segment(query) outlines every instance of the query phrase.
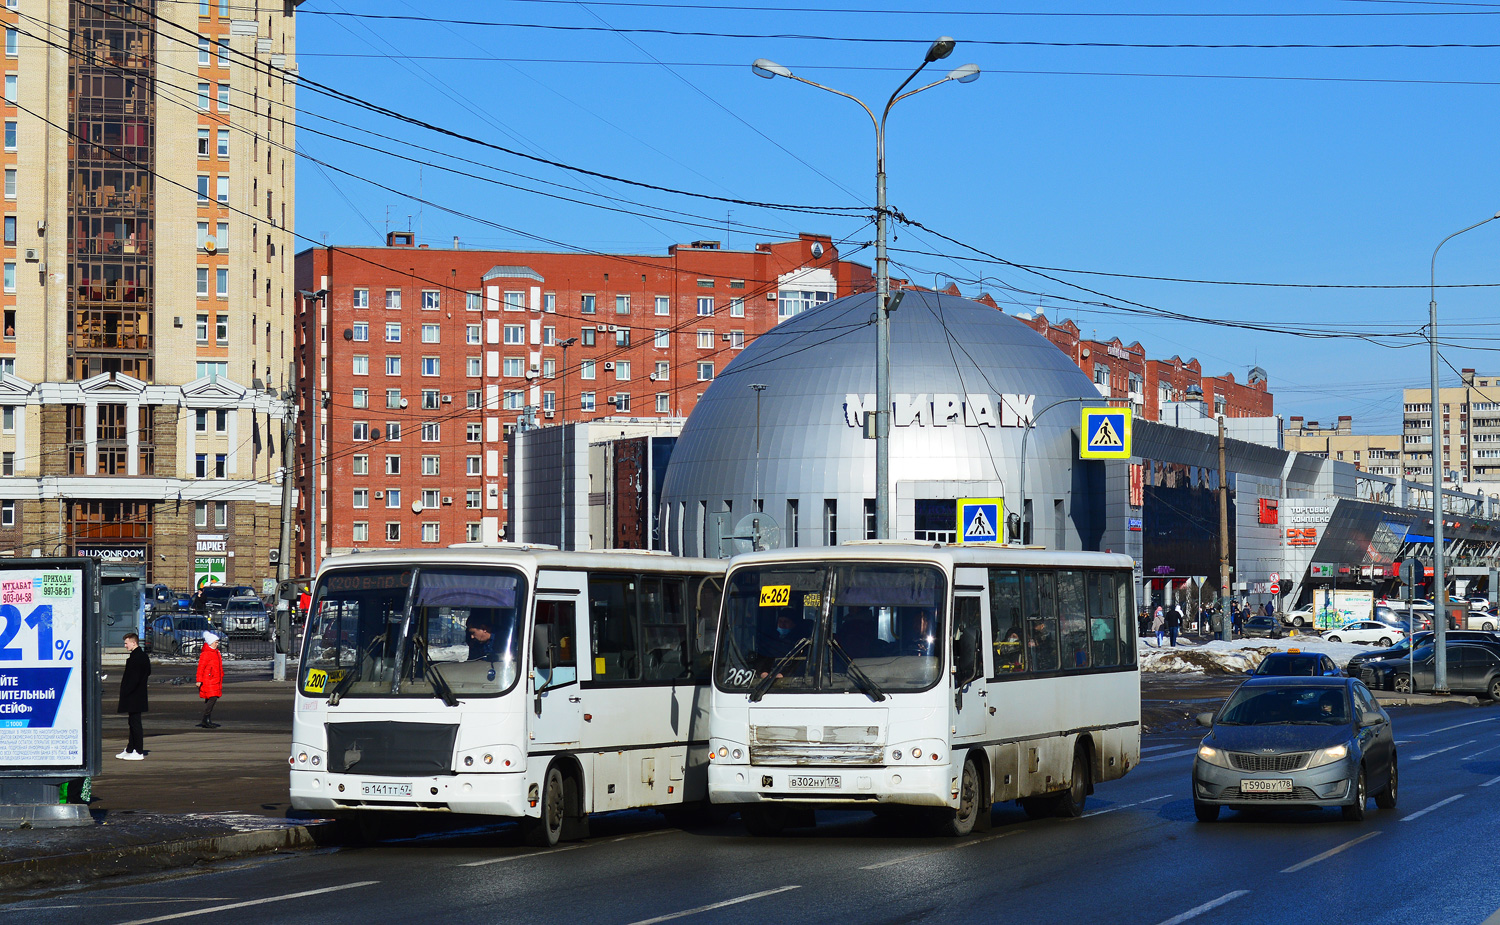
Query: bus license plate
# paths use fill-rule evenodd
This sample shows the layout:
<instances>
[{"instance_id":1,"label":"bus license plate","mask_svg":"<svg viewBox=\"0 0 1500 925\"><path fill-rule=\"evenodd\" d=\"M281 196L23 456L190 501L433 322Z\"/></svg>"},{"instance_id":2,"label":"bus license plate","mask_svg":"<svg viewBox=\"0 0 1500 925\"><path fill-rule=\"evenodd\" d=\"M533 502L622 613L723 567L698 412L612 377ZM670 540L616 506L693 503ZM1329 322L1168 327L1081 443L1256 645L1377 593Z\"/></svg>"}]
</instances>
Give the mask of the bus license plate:
<instances>
[{"instance_id":1,"label":"bus license plate","mask_svg":"<svg viewBox=\"0 0 1500 925\"><path fill-rule=\"evenodd\" d=\"M827 775L823 776L792 776L788 778L788 785L790 789L812 790L836 790L841 788L841 777L834 775Z\"/></svg>"},{"instance_id":2,"label":"bus license plate","mask_svg":"<svg viewBox=\"0 0 1500 925\"><path fill-rule=\"evenodd\" d=\"M1293 789L1293 781L1289 779L1243 779L1241 783L1241 791L1247 793L1290 793Z\"/></svg>"},{"instance_id":3,"label":"bus license plate","mask_svg":"<svg viewBox=\"0 0 1500 925\"><path fill-rule=\"evenodd\" d=\"M383 796L410 797L412 793L412 787L410 783L383 783L361 782L361 796Z\"/></svg>"}]
</instances>

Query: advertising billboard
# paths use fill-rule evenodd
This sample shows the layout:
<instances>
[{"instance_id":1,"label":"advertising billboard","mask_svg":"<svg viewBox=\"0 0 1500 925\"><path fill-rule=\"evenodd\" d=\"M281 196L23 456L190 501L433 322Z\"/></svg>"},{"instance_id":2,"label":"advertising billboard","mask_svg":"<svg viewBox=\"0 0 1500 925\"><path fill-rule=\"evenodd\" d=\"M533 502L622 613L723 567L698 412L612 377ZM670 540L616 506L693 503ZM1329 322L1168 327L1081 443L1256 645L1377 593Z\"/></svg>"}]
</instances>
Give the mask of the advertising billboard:
<instances>
[{"instance_id":1,"label":"advertising billboard","mask_svg":"<svg viewBox=\"0 0 1500 925\"><path fill-rule=\"evenodd\" d=\"M0 768L75 769L89 764L85 745L86 693L90 639L84 624L90 593L83 568L29 568L17 559L18 567L0 568L0 731Z\"/></svg>"}]
</instances>

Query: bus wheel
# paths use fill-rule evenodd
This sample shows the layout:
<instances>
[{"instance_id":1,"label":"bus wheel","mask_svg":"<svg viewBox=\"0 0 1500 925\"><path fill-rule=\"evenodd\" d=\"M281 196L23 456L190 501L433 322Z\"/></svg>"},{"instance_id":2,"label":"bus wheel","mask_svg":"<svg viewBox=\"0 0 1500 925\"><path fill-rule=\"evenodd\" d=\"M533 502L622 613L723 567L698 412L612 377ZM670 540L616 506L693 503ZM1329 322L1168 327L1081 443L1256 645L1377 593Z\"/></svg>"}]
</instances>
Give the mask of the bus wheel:
<instances>
[{"instance_id":1,"label":"bus wheel","mask_svg":"<svg viewBox=\"0 0 1500 925\"><path fill-rule=\"evenodd\" d=\"M979 773L972 758L966 758L961 773L959 784L959 807L955 810L945 811L940 829L940 834L951 837L965 837L972 833L979 815L982 786Z\"/></svg>"},{"instance_id":2,"label":"bus wheel","mask_svg":"<svg viewBox=\"0 0 1500 925\"><path fill-rule=\"evenodd\" d=\"M1076 751L1073 764L1071 785L1056 798L1055 811L1058 816L1072 818L1079 817L1083 814L1086 800L1090 787L1090 772L1085 750L1079 747Z\"/></svg>"},{"instance_id":3,"label":"bus wheel","mask_svg":"<svg viewBox=\"0 0 1500 925\"><path fill-rule=\"evenodd\" d=\"M786 826L788 821L787 807L779 804L746 805L740 811L741 820L750 835L758 837L773 837L780 834Z\"/></svg>"},{"instance_id":4,"label":"bus wheel","mask_svg":"<svg viewBox=\"0 0 1500 925\"><path fill-rule=\"evenodd\" d=\"M569 808L567 804L568 788L561 770L555 765L548 768L540 794L540 818L524 820L525 839L528 844L538 847L554 847L561 838L564 824Z\"/></svg>"}]
</instances>

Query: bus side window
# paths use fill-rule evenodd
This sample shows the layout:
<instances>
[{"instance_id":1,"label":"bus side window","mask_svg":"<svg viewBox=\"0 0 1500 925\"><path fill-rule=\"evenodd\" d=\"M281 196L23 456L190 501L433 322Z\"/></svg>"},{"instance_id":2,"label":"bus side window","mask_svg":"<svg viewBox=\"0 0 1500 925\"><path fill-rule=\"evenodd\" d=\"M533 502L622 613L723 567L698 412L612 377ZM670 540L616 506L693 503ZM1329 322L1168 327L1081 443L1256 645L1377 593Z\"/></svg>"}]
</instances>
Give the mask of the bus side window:
<instances>
[{"instance_id":1,"label":"bus side window","mask_svg":"<svg viewBox=\"0 0 1500 925\"><path fill-rule=\"evenodd\" d=\"M1091 664L1095 667L1115 667L1118 663L1118 620L1115 607L1114 584L1117 577L1111 573L1090 571L1087 575L1088 591L1090 643Z\"/></svg>"},{"instance_id":2,"label":"bus side window","mask_svg":"<svg viewBox=\"0 0 1500 925\"><path fill-rule=\"evenodd\" d=\"M978 596L964 596L953 599L954 624L952 633L955 671L954 681L955 687L961 687L983 676L983 656L981 636L982 611L981 600Z\"/></svg>"},{"instance_id":3,"label":"bus side window","mask_svg":"<svg viewBox=\"0 0 1500 925\"><path fill-rule=\"evenodd\" d=\"M690 585L693 591L689 609L693 619L692 678L697 681L706 682L710 679L723 591L722 579L714 576L693 579Z\"/></svg>"},{"instance_id":4,"label":"bus side window","mask_svg":"<svg viewBox=\"0 0 1500 925\"><path fill-rule=\"evenodd\" d=\"M590 573L589 580L590 621L594 681L638 681L641 677L641 662L638 640L637 579L634 574L604 573Z\"/></svg>"},{"instance_id":5,"label":"bus side window","mask_svg":"<svg viewBox=\"0 0 1500 925\"><path fill-rule=\"evenodd\" d=\"M1088 614L1084 573L1076 570L1060 570L1058 574L1058 614L1061 626L1062 658L1062 668L1086 668L1090 665Z\"/></svg>"},{"instance_id":6,"label":"bus side window","mask_svg":"<svg viewBox=\"0 0 1500 925\"><path fill-rule=\"evenodd\" d=\"M688 629L684 595L684 582L678 578L653 578L642 580L642 609L641 638L644 654L643 679L650 681L670 681L687 679L689 672L687 642Z\"/></svg>"},{"instance_id":7,"label":"bus side window","mask_svg":"<svg viewBox=\"0 0 1500 925\"><path fill-rule=\"evenodd\" d=\"M538 600L536 604L536 624L539 637L545 635L551 664L545 667L538 665L536 687L553 686L577 681L576 642L576 616L575 603L571 601Z\"/></svg>"},{"instance_id":8,"label":"bus side window","mask_svg":"<svg viewBox=\"0 0 1500 925\"><path fill-rule=\"evenodd\" d=\"M1024 612L1026 616L1026 636L1029 670L1039 672L1058 670L1058 662L1055 573L1051 571L1037 570L1028 570L1023 575Z\"/></svg>"},{"instance_id":9,"label":"bus side window","mask_svg":"<svg viewBox=\"0 0 1500 925\"><path fill-rule=\"evenodd\" d=\"M1133 576L1129 571L1115 572L1114 590L1120 650L1119 664L1125 666L1134 666L1136 662L1136 625L1134 608L1132 602Z\"/></svg>"},{"instance_id":10,"label":"bus side window","mask_svg":"<svg viewBox=\"0 0 1500 925\"><path fill-rule=\"evenodd\" d=\"M1022 612L1020 573L1014 569L990 568L989 573L991 604L991 617L995 658L996 675L1019 673L1025 670L1026 664L1024 639L1025 627Z\"/></svg>"}]
</instances>

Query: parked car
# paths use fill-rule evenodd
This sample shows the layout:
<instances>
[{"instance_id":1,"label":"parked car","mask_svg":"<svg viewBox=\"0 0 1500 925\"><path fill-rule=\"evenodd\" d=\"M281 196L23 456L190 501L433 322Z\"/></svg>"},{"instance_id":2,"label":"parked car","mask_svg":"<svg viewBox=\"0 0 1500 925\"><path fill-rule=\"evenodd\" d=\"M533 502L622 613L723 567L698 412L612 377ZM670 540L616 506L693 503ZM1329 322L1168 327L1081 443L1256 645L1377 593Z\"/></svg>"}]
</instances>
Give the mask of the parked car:
<instances>
[{"instance_id":1,"label":"parked car","mask_svg":"<svg viewBox=\"0 0 1500 925\"><path fill-rule=\"evenodd\" d=\"M1345 642L1377 645L1381 648L1388 648L1406 635L1403 629L1373 620L1361 621L1348 621L1340 627L1328 631L1323 637L1330 642Z\"/></svg>"},{"instance_id":2,"label":"parked car","mask_svg":"<svg viewBox=\"0 0 1500 925\"><path fill-rule=\"evenodd\" d=\"M1466 641L1447 643L1447 683L1449 691L1479 693L1500 702L1500 647ZM1367 662L1360 666L1360 679L1373 683L1378 687L1402 693L1431 691L1435 683L1435 645L1429 644L1418 648L1406 658L1388 659Z\"/></svg>"},{"instance_id":3,"label":"parked car","mask_svg":"<svg viewBox=\"0 0 1500 925\"><path fill-rule=\"evenodd\" d=\"M225 603L222 615L222 625L227 634L233 636L256 636L264 638L270 638L270 621L267 609L258 597L250 596L232 597Z\"/></svg>"},{"instance_id":4,"label":"parked car","mask_svg":"<svg viewBox=\"0 0 1500 925\"><path fill-rule=\"evenodd\" d=\"M1212 729L1200 744L1191 777L1196 819L1206 823L1217 819L1222 808L1244 809L1283 806L1340 807L1345 820L1358 821L1365 817L1368 798L1373 795L1380 809L1396 807L1398 780L1397 753L1390 718L1360 680L1339 677L1254 677L1241 684L1217 714L1199 714L1198 722Z\"/></svg>"},{"instance_id":5,"label":"parked car","mask_svg":"<svg viewBox=\"0 0 1500 925\"><path fill-rule=\"evenodd\" d=\"M1385 659L1397 659L1405 661L1413 647L1419 648L1432 642L1434 633L1429 629L1415 632L1402 642L1390 648L1355 655L1346 663L1345 674L1351 677L1361 677L1360 670L1364 664ZM1461 630L1451 630L1446 633L1446 640L1454 643L1460 641L1492 646L1500 648L1500 636L1490 632ZM1368 679L1365 683L1370 686Z\"/></svg>"},{"instance_id":6,"label":"parked car","mask_svg":"<svg viewBox=\"0 0 1500 925\"><path fill-rule=\"evenodd\" d=\"M1283 633L1281 624L1274 618L1261 614L1248 617L1242 622L1242 634L1246 637L1280 638Z\"/></svg>"},{"instance_id":7,"label":"parked car","mask_svg":"<svg viewBox=\"0 0 1500 925\"><path fill-rule=\"evenodd\" d=\"M1275 676L1279 677L1316 676L1339 677L1343 674L1328 655L1291 650L1286 652L1276 652L1268 653L1250 674L1256 676Z\"/></svg>"},{"instance_id":8,"label":"parked car","mask_svg":"<svg viewBox=\"0 0 1500 925\"><path fill-rule=\"evenodd\" d=\"M1500 621L1493 612L1487 610L1471 610L1467 619L1467 629L1471 631L1493 631L1500 627Z\"/></svg>"},{"instance_id":9,"label":"parked car","mask_svg":"<svg viewBox=\"0 0 1500 925\"><path fill-rule=\"evenodd\" d=\"M1316 619L1316 610L1310 608L1301 608L1285 612L1282 616L1283 622L1298 628L1315 625Z\"/></svg>"},{"instance_id":10,"label":"parked car","mask_svg":"<svg viewBox=\"0 0 1500 925\"><path fill-rule=\"evenodd\" d=\"M217 616L221 614L227 601L234 597L255 596L255 589L249 586L233 586L225 584L213 584L201 588L193 595L189 609L191 613Z\"/></svg>"},{"instance_id":11,"label":"parked car","mask_svg":"<svg viewBox=\"0 0 1500 925\"><path fill-rule=\"evenodd\" d=\"M141 644L150 654L161 657L178 656L197 656L202 649L202 632L213 629L206 616L187 614L167 614L156 616L147 622L145 638Z\"/></svg>"}]
</instances>

